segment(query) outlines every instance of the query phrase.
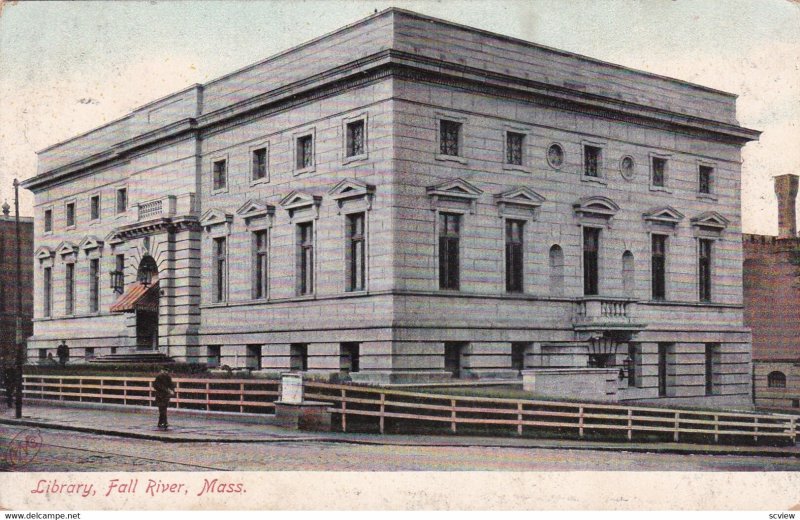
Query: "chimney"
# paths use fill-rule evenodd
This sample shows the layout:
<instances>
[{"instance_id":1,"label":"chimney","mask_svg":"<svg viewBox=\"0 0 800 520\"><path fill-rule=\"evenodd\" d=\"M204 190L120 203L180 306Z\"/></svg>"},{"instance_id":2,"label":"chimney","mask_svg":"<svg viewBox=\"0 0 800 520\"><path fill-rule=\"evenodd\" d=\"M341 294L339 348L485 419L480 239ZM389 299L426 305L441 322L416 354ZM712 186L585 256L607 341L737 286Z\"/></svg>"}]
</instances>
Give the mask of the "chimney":
<instances>
[{"instance_id":1,"label":"chimney","mask_svg":"<svg viewBox=\"0 0 800 520\"><path fill-rule=\"evenodd\" d=\"M794 208L797 197L797 188L799 176L788 174L775 176L775 193L778 197L778 238L793 238L797 236L797 216Z\"/></svg>"}]
</instances>

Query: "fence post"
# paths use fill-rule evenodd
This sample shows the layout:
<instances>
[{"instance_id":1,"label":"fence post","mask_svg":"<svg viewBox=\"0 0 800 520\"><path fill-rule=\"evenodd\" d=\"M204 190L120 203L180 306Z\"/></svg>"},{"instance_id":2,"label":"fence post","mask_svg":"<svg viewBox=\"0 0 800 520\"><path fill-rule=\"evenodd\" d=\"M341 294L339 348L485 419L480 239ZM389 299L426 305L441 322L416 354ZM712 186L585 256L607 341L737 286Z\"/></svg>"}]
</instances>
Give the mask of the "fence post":
<instances>
[{"instance_id":1,"label":"fence post","mask_svg":"<svg viewBox=\"0 0 800 520\"><path fill-rule=\"evenodd\" d=\"M451 431L454 433L458 432L457 431L456 418L456 400L452 399L451 402Z\"/></svg>"},{"instance_id":2,"label":"fence post","mask_svg":"<svg viewBox=\"0 0 800 520\"><path fill-rule=\"evenodd\" d=\"M754 418L754 442L758 442L758 417Z\"/></svg>"},{"instance_id":3,"label":"fence post","mask_svg":"<svg viewBox=\"0 0 800 520\"><path fill-rule=\"evenodd\" d=\"M517 427L517 433L521 436L523 432L523 426L522 422L523 420L523 416L522 414L523 406L521 402L517 404L517 412L518 410L517 419L518 422Z\"/></svg>"},{"instance_id":4,"label":"fence post","mask_svg":"<svg viewBox=\"0 0 800 520\"><path fill-rule=\"evenodd\" d=\"M584 435L584 409L581 405L579 408L579 436L581 439Z\"/></svg>"},{"instance_id":5,"label":"fence post","mask_svg":"<svg viewBox=\"0 0 800 520\"><path fill-rule=\"evenodd\" d=\"M680 413L676 412L675 415L674 434L673 438L674 442L679 442L679 423Z\"/></svg>"},{"instance_id":6,"label":"fence post","mask_svg":"<svg viewBox=\"0 0 800 520\"><path fill-rule=\"evenodd\" d=\"M123 405L127 405L127 386L128 380L124 378L123 383Z\"/></svg>"},{"instance_id":7,"label":"fence post","mask_svg":"<svg viewBox=\"0 0 800 520\"><path fill-rule=\"evenodd\" d=\"M79 377L78 382L78 386L79 402L82 402L83 386L83 379ZM102 394L102 388L101 390L101 396ZM101 398L101 404L102 402L102 396ZM102 379L101 381L101 386L102 384Z\"/></svg>"},{"instance_id":8,"label":"fence post","mask_svg":"<svg viewBox=\"0 0 800 520\"><path fill-rule=\"evenodd\" d=\"M627 437L628 441L632 441L632 417L633 413L632 409L628 409L627 414L628 417L627 422Z\"/></svg>"},{"instance_id":9,"label":"fence post","mask_svg":"<svg viewBox=\"0 0 800 520\"><path fill-rule=\"evenodd\" d=\"M244 405L245 387L244 383L240 383L240 413L244 413Z\"/></svg>"},{"instance_id":10,"label":"fence post","mask_svg":"<svg viewBox=\"0 0 800 520\"><path fill-rule=\"evenodd\" d=\"M790 432L793 443L796 443L796 420L793 416L790 420Z\"/></svg>"},{"instance_id":11,"label":"fence post","mask_svg":"<svg viewBox=\"0 0 800 520\"><path fill-rule=\"evenodd\" d=\"M341 390L341 421L342 431L346 433L346 392L343 387Z\"/></svg>"},{"instance_id":12,"label":"fence post","mask_svg":"<svg viewBox=\"0 0 800 520\"><path fill-rule=\"evenodd\" d=\"M385 402L385 394L381 392L380 397L380 422L379 427L381 435L382 434L384 433L384 424Z\"/></svg>"},{"instance_id":13,"label":"fence post","mask_svg":"<svg viewBox=\"0 0 800 520\"><path fill-rule=\"evenodd\" d=\"M64 392L63 385L64 385L63 378L59 378L59 401L63 401L63 390Z\"/></svg>"},{"instance_id":14,"label":"fence post","mask_svg":"<svg viewBox=\"0 0 800 520\"><path fill-rule=\"evenodd\" d=\"M719 417L718 415L714 415L714 432L715 430L714 439L715 443L719 443Z\"/></svg>"}]
</instances>

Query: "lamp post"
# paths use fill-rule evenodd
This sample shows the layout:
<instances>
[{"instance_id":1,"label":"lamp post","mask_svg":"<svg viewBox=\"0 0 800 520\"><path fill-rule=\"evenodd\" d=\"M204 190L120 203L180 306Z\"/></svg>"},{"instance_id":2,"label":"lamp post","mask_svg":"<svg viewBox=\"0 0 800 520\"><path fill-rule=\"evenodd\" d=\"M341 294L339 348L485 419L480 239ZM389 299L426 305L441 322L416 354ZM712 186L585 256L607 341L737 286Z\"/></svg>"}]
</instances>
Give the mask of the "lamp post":
<instances>
[{"instance_id":1,"label":"lamp post","mask_svg":"<svg viewBox=\"0 0 800 520\"><path fill-rule=\"evenodd\" d=\"M23 350L24 342L22 326L22 292L23 288L21 274L21 241L19 213L19 181L15 178L13 182L15 194L15 223L16 245L16 332L16 386L15 393L16 397L15 408L15 416L18 420L22 417L23 367L23 360L24 354Z\"/></svg>"}]
</instances>

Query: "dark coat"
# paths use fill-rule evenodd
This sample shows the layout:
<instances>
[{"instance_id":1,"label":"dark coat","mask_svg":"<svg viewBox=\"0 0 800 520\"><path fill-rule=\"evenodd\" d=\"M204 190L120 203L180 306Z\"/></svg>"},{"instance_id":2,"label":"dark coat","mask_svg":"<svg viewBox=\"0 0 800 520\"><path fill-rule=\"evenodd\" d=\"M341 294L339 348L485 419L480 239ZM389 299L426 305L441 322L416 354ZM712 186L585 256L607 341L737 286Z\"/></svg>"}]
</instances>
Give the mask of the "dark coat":
<instances>
[{"instance_id":1,"label":"dark coat","mask_svg":"<svg viewBox=\"0 0 800 520\"><path fill-rule=\"evenodd\" d=\"M162 372L157 375L152 385L155 395L156 406L168 406L175 389L175 385L172 380L169 374Z\"/></svg>"}]
</instances>

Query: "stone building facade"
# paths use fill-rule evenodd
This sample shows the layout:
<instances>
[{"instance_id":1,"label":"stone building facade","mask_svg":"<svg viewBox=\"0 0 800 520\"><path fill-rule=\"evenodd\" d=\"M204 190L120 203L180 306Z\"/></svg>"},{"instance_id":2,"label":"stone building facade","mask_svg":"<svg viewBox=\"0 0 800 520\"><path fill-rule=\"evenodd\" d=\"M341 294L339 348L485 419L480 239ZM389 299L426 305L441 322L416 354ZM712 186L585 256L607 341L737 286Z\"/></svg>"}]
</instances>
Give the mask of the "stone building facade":
<instances>
[{"instance_id":1,"label":"stone building facade","mask_svg":"<svg viewBox=\"0 0 800 520\"><path fill-rule=\"evenodd\" d=\"M40 152L38 174L25 183L36 194L36 326L30 349L46 348L65 335L88 355L156 348L178 359L264 371L302 370L311 374L380 383L519 376L521 371L539 371L564 384L558 370L602 369L613 376L614 398L747 406L750 401L750 335L742 319L740 184L740 147L759 135L736 122L734 95L396 9L390 9L244 69L153 102L108 125Z\"/></svg>"},{"instance_id":2,"label":"stone building facade","mask_svg":"<svg viewBox=\"0 0 800 520\"><path fill-rule=\"evenodd\" d=\"M744 234L744 288L745 322L752 329L754 370L753 382L755 402L757 406L800 410L800 238L797 233L796 216L796 203L799 177L795 175L783 175L775 177L775 192L778 200L779 216L779 236Z\"/></svg>"},{"instance_id":3,"label":"stone building facade","mask_svg":"<svg viewBox=\"0 0 800 520\"><path fill-rule=\"evenodd\" d=\"M17 293L21 293L22 312L22 334L25 339L32 334L33 302L33 267L30 261L33 251L33 217L20 217L21 271L21 280L17 280L16 267L17 249L15 216L11 214L9 203L3 203L0 218L0 364L15 363L16 341Z\"/></svg>"}]
</instances>

